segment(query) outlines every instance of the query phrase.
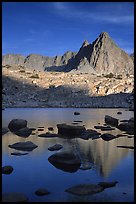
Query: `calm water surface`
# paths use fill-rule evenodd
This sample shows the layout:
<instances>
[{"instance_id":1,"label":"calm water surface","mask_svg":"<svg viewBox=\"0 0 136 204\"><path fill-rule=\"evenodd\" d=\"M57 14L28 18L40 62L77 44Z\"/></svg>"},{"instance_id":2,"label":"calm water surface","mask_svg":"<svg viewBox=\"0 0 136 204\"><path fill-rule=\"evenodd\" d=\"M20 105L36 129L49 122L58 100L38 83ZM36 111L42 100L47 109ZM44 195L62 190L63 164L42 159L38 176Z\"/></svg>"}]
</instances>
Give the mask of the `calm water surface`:
<instances>
[{"instance_id":1,"label":"calm water surface","mask_svg":"<svg viewBox=\"0 0 136 204\"><path fill-rule=\"evenodd\" d=\"M125 137L115 139L108 142L101 139L91 140L93 139L85 140L77 138L71 139L57 138L41 138L37 136L39 134L47 132L50 126L54 128L54 133L57 133L57 129L56 125L59 123L65 123L70 124L75 120L82 120L82 124L88 129L94 129L94 125L104 125L104 117L106 114L118 118L119 120L128 119L135 116L132 111L128 111L124 109L101 109L77 108L79 109L71 108L9 108L2 111L2 126L6 128L11 120L17 118L26 119L28 122L28 127L36 127L35 135L31 135L27 138L22 138L9 132L2 136L2 166L9 165L13 166L14 170L10 175L2 175L2 189L3 193L10 192L24 192L28 197L30 202L48 202L52 201L56 202L63 201L69 201L74 202L79 201L83 202L90 201L111 202L109 201L120 202L134 202L134 151L130 149L117 148L116 145L134 145L134 139ZM49 157L57 151L50 152L47 148L57 143L63 144L63 148L58 151L70 150L79 155L83 166L89 163L93 168L86 170L79 169L73 173L66 172L55 167L48 161ZM87 196L75 196L64 191L68 188L80 184L96 184L102 181L118 181L115 187L105 189L103 192ZM21 156L14 156L10 153L16 151L7 146L11 144L22 141L31 141L39 146L27 155ZM34 192L39 188L45 188L52 193L41 197L36 196ZM107 133L111 133L115 135L122 133L117 129L110 131L106 131ZM44 126L44 131L38 131L38 127ZM76 111L80 112L80 115L74 115L75 110ZM122 111L121 115L116 114L118 111Z\"/></svg>"}]
</instances>

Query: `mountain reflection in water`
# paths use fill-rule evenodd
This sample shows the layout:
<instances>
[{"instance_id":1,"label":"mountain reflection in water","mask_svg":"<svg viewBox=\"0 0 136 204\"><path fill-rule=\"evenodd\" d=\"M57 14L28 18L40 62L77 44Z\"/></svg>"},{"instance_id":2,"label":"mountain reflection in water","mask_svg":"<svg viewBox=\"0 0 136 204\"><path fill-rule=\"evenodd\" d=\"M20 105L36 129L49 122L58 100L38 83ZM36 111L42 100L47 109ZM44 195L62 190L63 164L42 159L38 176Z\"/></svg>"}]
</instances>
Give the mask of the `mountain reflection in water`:
<instances>
[{"instance_id":1,"label":"mountain reflection in water","mask_svg":"<svg viewBox=\"0 0 136 204\"><path fill-rule=\"evenodd\" d=\"M37 131L39 130L34 131L36 135L32 135L27 138L21 138L10 132L9 132L2 136L2 150L3 156L6 154L10 155L13 150L8 147L8 145L18 142L32 141L34 143L38 145L38 148L32 151L31 156L34 157L44 153L48 153L48 147L53 145L59 143L63 145L63 149L59 151L68 150L73 152L79 156L81 160L82 167L88 166L86 165L91 164L91 168L96 168L103 177L107 177L123 158L125 158L131 150L127 149L122 149L115 147L118 145L128 145L133 146L134 140L129 138L123 137L117 138L108 142L101 139L101 138L93 140L92 139L86 140L81 139L77 138L70 139L62 138L42 138L38 137L38 134L47 132L49 126L54 127L54 132L57 133L56 125L59 123L63 123L65 122L71 124L74 119L81 119L86 128L90 128L94 129L94 125L96 125L99 121L102 125L104 122L104 118L105 114L110 113L108 114L114 117L116 112L117 114L118 110L114 110L110 109L104 110L90 109L90 116L88 113L89 112L87 109L83 109L77 110L82 114L79 116L73 116L74 109L70 109L69 110L62 109L63 114L61 113L61 109L58 109L59 113L58 114L50 108L50 115L47 109L43 109L44 111L37 110L37 115L36 113L36 109L23 109L12 109L14 110L7 109L3 113L3 127L6 127L11 119L15 118L19 118L26 119L28 122L29 127L34 127L38 129L37 127L41 126L45 127L43 132ZM116 115L116 118L123 119L128 119L133 116L133 112L125 111L121 111L124 113L121 115ZM122 133L118 129L111 131L107 131L114 135ZM8 110L9 110L10 114L8 114ZM34 114L37 117L33 117ZM105 133L100 131L98 132ZM60 116L58 119L58 115Z\"/></svg>"}]
</instances>

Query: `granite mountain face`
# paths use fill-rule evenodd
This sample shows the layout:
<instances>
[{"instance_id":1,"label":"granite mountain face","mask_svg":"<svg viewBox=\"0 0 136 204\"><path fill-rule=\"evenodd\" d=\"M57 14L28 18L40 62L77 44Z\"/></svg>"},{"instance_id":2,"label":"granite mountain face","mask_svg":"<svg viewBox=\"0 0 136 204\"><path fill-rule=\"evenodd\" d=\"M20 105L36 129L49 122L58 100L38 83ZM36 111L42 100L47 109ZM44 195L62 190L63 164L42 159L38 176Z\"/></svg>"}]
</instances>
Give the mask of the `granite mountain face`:
<instances>
[{"instance_id":1,"label":"granite mountain face","mask_svg":"<svg viewBox=\"0 0 136 204\"><path fill-rule=\"evenodd\" d=\"M32 69L43 71L53 71L74 72L104 74L109 74L109 73L126 75L127 74L134 74L134 63L132 59L126 52L119 48L106 32L102 32L96 40L91 44L89 44L87 40L84 41L81 47L77 53L69 51L67 52L62 56L49 57L35 54L30 54L30 55L26 57L19 55L8 54L2 57L2 64L3 66L8 65L21 65L25 67L27 69Z\"/></svg>"}]
</instances>

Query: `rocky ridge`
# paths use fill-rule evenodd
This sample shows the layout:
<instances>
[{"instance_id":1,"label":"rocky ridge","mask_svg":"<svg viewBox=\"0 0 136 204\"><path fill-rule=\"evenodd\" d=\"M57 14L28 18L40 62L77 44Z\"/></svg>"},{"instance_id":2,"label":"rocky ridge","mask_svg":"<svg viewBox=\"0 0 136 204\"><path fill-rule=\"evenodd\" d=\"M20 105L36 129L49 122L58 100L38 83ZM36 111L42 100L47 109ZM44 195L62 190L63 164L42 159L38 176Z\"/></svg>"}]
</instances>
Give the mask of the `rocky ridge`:
<instances>
[{"instance_id":1,"label":"rocky ridge","mask_svg":"<svg viewBox=\"0 0 136 204\"><path fill-rule=\"evenodd\" d=\"M34 69L42 71L52 71L67 72L71 71L73 72L88 73L107 74L107 73L127 75L128 74L133 74L134 72L134 66L133 59L124 51L119 48L106 32L102 32L96 40L91 44L90 45L86 39L77 53L75 52L68 51L62 56L49 57L35 54L31 54L26 57L19 55L17 55L9 54L2 57L2 64L3 66L8 65L14 66L15 65L20 65L25 67L25 69L30 69L34 70Z\"/></svg>"}]
</instances>

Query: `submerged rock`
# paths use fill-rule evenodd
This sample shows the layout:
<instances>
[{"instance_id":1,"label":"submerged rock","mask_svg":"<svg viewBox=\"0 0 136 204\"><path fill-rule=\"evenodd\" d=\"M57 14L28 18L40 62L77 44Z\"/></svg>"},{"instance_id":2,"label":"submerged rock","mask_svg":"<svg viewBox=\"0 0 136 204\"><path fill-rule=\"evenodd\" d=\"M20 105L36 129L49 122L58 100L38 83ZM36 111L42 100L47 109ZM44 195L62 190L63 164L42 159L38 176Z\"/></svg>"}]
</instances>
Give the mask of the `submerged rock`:
<instances>
[{"instance_id":1,"label":"submerged rock","mask_svg":"<svg viewBox=\"0 0 136 204\"><path fill-rule=\"evenodd\" d=\"M115 147L123 148L134 149L134 146L129 146L121 145L123 146L119 145Z\"/></svg>"},{"instance_id":2,"label":"submerged rock","mask_svg":"<svg viewBox=\"0 0 136 204\"><path fill-rule=\"evenodd\" d=\"M100 129L104 127L104 126L99 125L95 125L94 128L96 129Z\"/></svg>"},{"instance_id":3,"label":"submerged rock","mask_svg":"<svg viewBox=\"0 0 136 204\"><path fill-rule=\"evenodd\" d=\"M54 137L59 137L59 135L54 133L55 134L49 133L44 133L37 136L40 137L51 138Z\"/></svg>"},{"instance_id":4,"label":"submerged rock","mask_svg":"<svg viewBox=\"0 0 136 204\"><path fill-rule=\"evenodd\" d=\"M27 202L28 200L27 196L25 194L17 192L13 193L3 193L2 196L2 202Z\"/></svg>"},{"instance_id":5,"label":"submerged rock","mask_svg":"<svg viewBox=\"0 0 136 204\"><path fill-rule=\"evenodd\" d=\"M117 137L111 134L105 134L107 133L103 134L102 133L101 137L103 140L108 141L109 141L116 138Z\"/></svg>"},{"instance_id":6,"label":"submerged rock","mask_svg":"<svg viewBox=\"0 0 136 204\"><path fill-rule=\"evenodd\" d=\"M115 127L119 126L118 125L118 119L115 118L108 115L105 115L105 123Z\"/></svg>"},{"instance_id":7,"label":"submerged rock","mask_svg":"<svg viewBox=\"0 0 136 204\"><path fill-rule=\"evenodd\" d=\"M60 144L56 144L48 148L48 150L52 151L56 150L59 150L63 148L64 147Z\"/></svg>"},{"instance_id":8,"label":"submerged rock","mask_svg":"<svg viewBox=\"0 0 136 204\"><path fill-rule=\"evenodd\" d=\"M22 119L14 119L12 120L11 120L8 126L9 130L12 132L14 132L18 130L26 127L27 125L27 121Z\"/></svg>"},{"instance_id":9,"label":"submerged rock","mask_svg":"<svg viewBox=\"0 0 136 204\"><path fill-rule=\"evenodd\" d=\"M116 181L112 182L99 182L98 185L102 186L104 188L114 187L118 182Z\"/></svg>"},{"instance_id":10,"label":"submerged rock","mask_svg":"<svg viewBox=\"0 0 136 204\"><path fill-rule=\"evenodd\" d=\"M101 128L101 131L109 131L114 130L116 129L109 126L105 126Z\"/></svg>"},{"instance_id":11,"label":"submerged rock","mask_svg":"<svg viewBox=\"0 0 136 204\"><path fill-rule=\"evenodd\" d=\"M32 131L30 128L26 127L24 128L22 128L14 132L15 134L21 137L27 137L31 135Z\"/></svg>"},{"instance_id":12,"label":"submerged rock","mask_svg":"<svg viewBox=\"0 0 136 204\"><path fill-rule=\"evenodd\" d=\"M78 122L79 123L84 121L81 120L75 120L72 122Z\"/></svg>"},{"instance_id":13,"label":"submerged rock","mask_svg":"<svg viewBox=\"0 0 136 204\"><path fill-rule=\"evenodd\" d=\"M80 113L78 112L74 112L74 115L80 115Z\"/></svg>"},{"instance_id":14,"label":"submerged rock","mask_svg":"<svg viewBox=\"0 0 136 204\"><path fill-rule=\"evenodd\" d=\"M40 128L39 127L38 131L44 131L44 129Z\"/></svg>"},{"instance_id":15,"label":"submerged rock","mask_svg":"<svg viewBox=\"0 0 136 204\"><path fill-rule=\"evenodd\" d=\"M43 196L51 193L47 190L43 188L39 188L39 189L35 191L35 194L39 196Z\"/></svg>"},{"instance_id":16,"label":"submerged rock","mask_svg":"<svg viewBox=\"0 0 136 204\"><path fill-rule=\"evenodd\" d=\"M64 152L58 152L52 155L48 158L48 160L51 164L57 168L67 172L71 172L69 173L76 172L78 170L81 164L81 162L79 158L80 157L75 156L75 154L71 152L67 151L62 151Z\"/></svg>"},{"instance_id":17,"label":"submerged rock","mask_svg":"<svg viewBox=\"0 0 136 204\"><path fill-rule=\"evenodd\" d=\"M18 150L27 151L31 151L36 148L39 147L30 141L26 141L28 142L18 142L8 146L11 148L13 148Z\"/></svg>"},{"instance_id":18,"label":"submerged rock","mask_svg":"<svg viewBox=\"0 0 136 204\"><path fill-rule=\"evenodd\" d=\"M53 127L48 127L49 132L50 131L53 131L54 130Z\"/></svg>"},{"instance_id":19,"label":"submerged rock","mask_svg":"<svg viewBox=\"0 0 136 204\"><path fill-rule=\"evenodd\" d=\"M79 184L81 185L74 186L65 190L65 191L75 195L83 195L81 196L86 195L98 193L103 191L104 189L102 186L94 184Z\"/></svg>"},{"instance_id":20,"label":"submerged rock","mask_svg":"<svg viewBox=\"0 0 136 204\"><path fill-rule=\"evenodd\" d=\"M12 152L11 155L20 156L29 154L27 153L29 152L24 153L18 152Z\"/></svg>"},{"instance_id":21,"label":"submerged rock","mask_svg":"<svg viewBox=\"0 0 136 204\"><path fill-rule=\"evenodd\" d=\"M90 163L86 163L84 164L79 168L82 170L88 170L92 168L92 165Z\"/></svg>"},{"instance_id":22,"label":"submerged rock","mask_svg":"<svg viewBox=\"0 0 136 204\"><path fill-rule=\"evenodd\" d=\"M117 114L121 114L123 113L119 111L118 113L117 111Z\"/></svg>"},{"instance_id":23,"label":"submerged rock","mask_svg":"<svg viewBox=\"0 0 136 204\"><path fill-rule=\"evenodd\" d=\"M13 167L11 166L5 166L3 167L2 168L2 174L11 174L13 170Z\"/></svg>"},{"instance_id":24,"label":"submerged rock","mask_svg":"<svg viewBox=\"0 0 136 204\"><path fill-rule=\"evenodd\" d=\"M35 128L29 128L30 130L35 131L37 129Z\"/></svg>"}]
</instances>

